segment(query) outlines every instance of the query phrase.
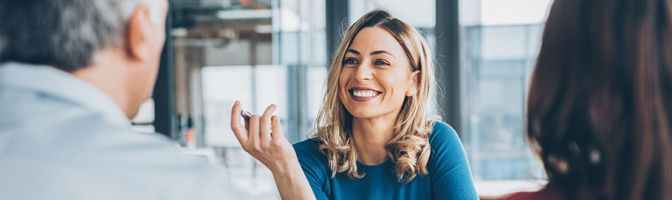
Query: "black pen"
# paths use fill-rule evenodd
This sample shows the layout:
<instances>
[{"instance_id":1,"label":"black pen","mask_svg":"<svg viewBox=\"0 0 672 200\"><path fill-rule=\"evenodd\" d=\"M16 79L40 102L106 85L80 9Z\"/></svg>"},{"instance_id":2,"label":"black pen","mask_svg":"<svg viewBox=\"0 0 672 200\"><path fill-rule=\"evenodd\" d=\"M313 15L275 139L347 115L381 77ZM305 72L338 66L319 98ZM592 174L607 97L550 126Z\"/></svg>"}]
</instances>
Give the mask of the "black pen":
<instances>
[{"instance_id":1,"label":"black pen","mask_svg":"<svg viewBox=\"0 0 672 200\"><path fill-rule=\"evenodd\" d=\"M251 118L251 113L249 112L247 112L241 109L241 111L240 115L247 121Z\"/></svg>"}]
</instances>

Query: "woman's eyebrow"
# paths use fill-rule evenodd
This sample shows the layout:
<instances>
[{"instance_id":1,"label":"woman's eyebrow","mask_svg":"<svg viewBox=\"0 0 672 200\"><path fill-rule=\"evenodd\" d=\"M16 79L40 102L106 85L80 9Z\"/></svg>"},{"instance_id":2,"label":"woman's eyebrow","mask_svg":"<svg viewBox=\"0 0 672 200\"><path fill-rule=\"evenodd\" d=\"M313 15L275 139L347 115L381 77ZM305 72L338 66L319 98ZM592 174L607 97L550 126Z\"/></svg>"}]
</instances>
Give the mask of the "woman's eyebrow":
<instances>
[{"instance_id":1,"label":"woman's eyebrow","mask_svg":"<svg viewBox=\"0 0 672 200\"><path fill-rule=\"evenodd\" d=\"M377 50L370 53L370 55L372 55L387 54L395 58L397 57L395 56L389 52L384 50ZM361 55L362 54L358 51L353 49L347 49L346 52L352 53L357 55Z\"/></svg>"},{"instance_id":2,"label":"woman's eyebrow","mask_svg":"<svg viewBox=\"0 0 672 200\"><path fill-rule=\"evenodd\" d=\"M384 50L378 50L377 51L373 51L373 52L369 54L371 55L386 54L387 54L395 58L397 57L392 54Z\"/></svg>"}]
</instances>

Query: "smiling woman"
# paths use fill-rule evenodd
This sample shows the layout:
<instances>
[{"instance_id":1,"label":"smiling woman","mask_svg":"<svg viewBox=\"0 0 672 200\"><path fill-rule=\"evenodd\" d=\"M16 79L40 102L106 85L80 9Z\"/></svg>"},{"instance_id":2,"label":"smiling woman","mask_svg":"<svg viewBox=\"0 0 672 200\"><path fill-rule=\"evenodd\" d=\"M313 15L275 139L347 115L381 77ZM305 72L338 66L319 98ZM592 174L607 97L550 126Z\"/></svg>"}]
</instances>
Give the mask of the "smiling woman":
<instances>
[{"instance_id":1,"label":"smiling woman","mask_svg":"<svg viewBox=\"0 0 672 200\"><path fill-rule=\"evenodd\" d=\"M406 140L418 139L413 148L404 150L400 149L400 156L419 161L419 162L406 162L397 168L397 179L402 180L407 174L410 181L416 174L416 170L411 168L419 168L422 174L425 170L426 161L429 154L429 147L426 143L431 124L427 123L427 117L419 116L414 121L418 124L402 123L394 123L398 119L408 119L416 117L414 115L409 118L398 117L403 104L419 104L415 101L404 102L411 99L421 97L425 99L428 94L415 95L418 93L416 86L420 80L419 74L421 70L411 65L405 55L404 49L394 36L382 27L373 26L364 28L355 36L344 57L338 79L339 100L346 109L349 116L345 119L353 126L346 128L346 134L350 134L355 144L354 152L358 161L365 164L381 164L387 157L386 147L389 143L394 146L394 141L390 141L397 135L401 135L398 140L402 140L403 135L407 135ZM417 126L417 131L394 133L395 124L402 126ZM356 170L357 165L351 165L353 170L348 173L353 177L362 177ZM339 145L327 140L322 147L328 149L330 145ZM414 110L424 110L424 106L416 105ZM431 81L431 77L425 76L422 80ZM430 66L423 59L424 66ZM405 112L411 111L405 108Z\"/></svg>"},{"instance_id":2,"label":"smiling woman","mask_svg":"<svg viewBox=\"0 0 672 200\"><path fill-rule=\"evenodd\" d=\"M366 118L379 117L377 115L394 119L399 112L405 98L414 96L417 92L416 82L418 82L420 70L415 70L407 66L411 66L405 57L403 47L385 29L377 27L369 27L361 30L354 39L343 60L339 83L341 101L349 112L358 118Z\"/></svg>"},{"instance_id":3,"label":"smiling woman","mask_svg":"<svg viewBox=\"0 0 672 200\"><path fill-rule=\"evenodd\" d=\"M294 145L301 165L316 197L320 199L476 199L467 160L458 137L454 130L444 122L430 121L426 111L430 92L434 80L432 60L427 45L422 36L415 28L381 10L374 10L364 15L349 28L330 68L325 99L317 120L314 137Z\"/></svg>"},{"instance_id":4,"label":"smiling woman","mask_svg":"<svg viewBox=\"0 0 672 200\"><path fill-rule=\"evenodd\" d=\"M349 28L328 73L327 88L324 101L316 122L314 136L291 147L285 138L278 118L271 115L276 107L271 104L262 116L252 115L243 128L240 122L240 104L236 102L231 113L231 126L243 148L267 166L272 172L283 199L312 199L313 195L318 199L477 199L466 156L456 132L447 124L437 121L430 121L426 111L433 80L433 67L427 45L420 33L408 24L390 16L386 11L374 10L363 16Z\"/></svg>"}]
</instances>

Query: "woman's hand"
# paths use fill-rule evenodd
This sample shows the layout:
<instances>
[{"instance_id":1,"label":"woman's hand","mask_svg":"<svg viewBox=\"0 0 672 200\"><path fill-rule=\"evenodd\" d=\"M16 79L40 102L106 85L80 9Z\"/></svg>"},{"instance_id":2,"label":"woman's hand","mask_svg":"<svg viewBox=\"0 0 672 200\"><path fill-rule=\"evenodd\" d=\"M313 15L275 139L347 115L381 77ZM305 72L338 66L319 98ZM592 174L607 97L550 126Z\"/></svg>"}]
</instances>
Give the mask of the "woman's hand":
<instances>
[{"instance_id":1,"label":"woman's hand","mask_svg":"<svg viewBox=\"0 0 672 200\"><path fill-rule=\"evenodd\" d=\"M276 109L276 105L270 105L261 116L255 115L251 115L249 120L245 120L245 129L240 122L241 116L240 102L236 101L231 112L231 127L236 137L244 150L260 161L273 172L283 172L291 164L298 164L298 160L292 146L284 135L282 127L277 116L272 115Z\"/></svg>"},{"instance_id":2,"label":"woman's hand","mask_svg":"<svg viewBox=\"0 0 672 200\"><path fill-rule=\"evenodd\" d=\"M241 115L240 101L236 101L231 112L231 128L243 149L264 164L273 174L278 188L283 199L315 199L312 190L300 166L295 152L291 144L284 135L282 127L278 117L272 114L276 109L276 105L270 105L261 116L256 115L252 115L249 120L245 120L245 127L240 123Z\"/></svg>"}]
</instances>

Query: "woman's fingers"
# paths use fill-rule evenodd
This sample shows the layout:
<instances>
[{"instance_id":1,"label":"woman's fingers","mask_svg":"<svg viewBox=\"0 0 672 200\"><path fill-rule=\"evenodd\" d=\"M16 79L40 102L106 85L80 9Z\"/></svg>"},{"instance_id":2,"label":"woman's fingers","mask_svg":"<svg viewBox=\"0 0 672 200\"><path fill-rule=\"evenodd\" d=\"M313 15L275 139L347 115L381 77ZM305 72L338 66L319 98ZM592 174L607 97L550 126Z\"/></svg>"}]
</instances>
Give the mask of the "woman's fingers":
<instances>
[{"instance_id":1,"label":"woman's fingers","mask_svg":"<svg viewBox=\"0 0 672 200\"><path fill-rule=\"evenodd\" d=\"M252 145L253 148L254 146L255 151L257 151L261 150L260 141L259 123L260 119L258 115L252 115L249 121L248 138L247 145Z\"/></svg>"},{"instance_id":2,"label":"woman's fingers","mask_svg":"<svg viewBox=\"0 0 672 200\"><path fill-rule=\"evenodd\" d=\"M273 136L272 134L273 141L278 142L284 139L285 139L284 133L283 130L279 117L275 116L272 116L272 128Z\"/></svg>"},{"instance_id":3,"label":"woman's fingers","mask_svg":"<svg viewBox=\"0 0 672 200\"><path fill-rule=\"evenodd\" d=\"M231 122L230 126L236 137L241 145L247 143L248 137L248 133L245 128L242 127L240 121L240 114L241 110L239 101L236 101L232 109L231 114Z\"/></svg>"},{"instance_id":4,"label":"woman's fingers","mask_svg":"<svg viewBox=\"0 0 672 200\"><path fill-rule=\"evenodd\" d=\"M272 104L273 105L268 106L266 110L264 112L260 119L260 135L261 141L263 145L267 146L269 145L272 138L271 135L272 128L271 123L271 118L274 111L276 110L277 106Z\"/></svg>"},{"instance_id":5,"label":"woman's fingers","mask_svg":"<svg viewBox=\"0 0 672 200\"><path fill-rule=\"evenodd\" d=\"M276 153L284 154L279 152L272 152L270 147L273 141L274 144L282 144L286 143L284 133L279 118L273 115L278 106L274 105L269 105L261 116L248 113L247 114L252 116L247 120L245 120L245 127L242 126L240 114L242 109L239 101L235 102L231 112L231 127L235 135L245 150L255 155L259 156L265 153L278 154Z\"/></svg>"},{"instance_id":6,"label":"woman's fingers","mask_svg":"<svg viewBox=\"0 0 672 200\"><path fill-rule=\"evenodd\" d=\"M245 114L250 116L249 120L245 120L245 128L241 122L241 107L240 102L236 101L231 112L231 127L235 135L245 150L258 160L260 161L272 171L277 171L280 169L288 169L287 165L292 163L296 164L296 155L291 145L285 137L281 123L278 117L272 114L278 109L276 105L269 105L261 116L248 113Z\"/></svg>"}]
</instances>

